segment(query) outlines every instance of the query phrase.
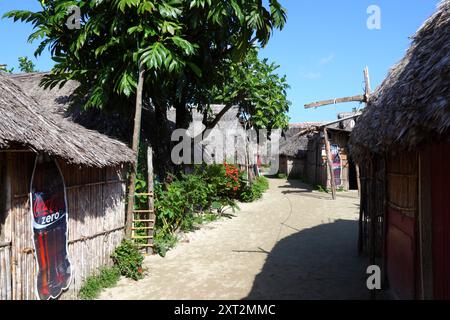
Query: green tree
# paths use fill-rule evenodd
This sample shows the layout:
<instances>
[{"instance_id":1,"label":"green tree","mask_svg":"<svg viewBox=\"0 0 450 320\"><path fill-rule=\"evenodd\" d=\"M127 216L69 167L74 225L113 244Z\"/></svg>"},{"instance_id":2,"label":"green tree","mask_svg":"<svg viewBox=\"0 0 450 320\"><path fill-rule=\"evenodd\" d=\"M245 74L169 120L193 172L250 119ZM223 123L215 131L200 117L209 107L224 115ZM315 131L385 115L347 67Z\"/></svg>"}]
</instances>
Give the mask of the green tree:
<instances>
[{"instance_id":1,"label":"green tree","mask_svg":"<svg viewBox=\"0 0 450 320\"><path fill-rule=\"evenodd\" d=\"M244 60L238 64L229 60L218 74L224 79L220 86L214 86L209 92L214 103L219 103L225 106L216 118L211 121L203 121L208 129L214 127L224 113L234 106L239 106L241 115L250 121L252 127L257 128L264 128L270 130L276 128L283 128L287 127L289 119L287 115L291 103L287 100L286 91L289 87L285 76L280 77L275 71L280 67L274 63L268 63L267 59L258 59L258 49L252 48L247 54Z\"/></svg>"},{"instance_id":2,"label":"green tree","mask_svg":"<svg viewBox=\"0 0 450 320\"><path fill-rule=\"evenodd\" d=\"M19 57L18 59L19 63L19 67L20 71L28 73L34 72L38 72L38 71L35 67L35 65L29 58L25 56L26 57Z\"/></svg>"},{"instance_id":3,"label":"green tree","mask_svg":"<svg viewBox=\"0 0 450 320\"><path fill-rule=\"evenodd\" d=\"M76 94L87 98L86 107L93 106L103 108L117 105L124 106L123 101L135 94L138 76L138 61L142 61L146 69L144 95L150 97L158 103L179 105L183 108L195 99L197 89L210 85L209 79L212 78L223 60L231 57L235 60L242 58L251 44L258 42L263 46L268 42L272 28L282 28L286 18L285 11L276 0L271 0L269 9L264 7L261 0L194 0L190 1L174 0L121 0L101 1L59 0L49 1L41 0L42 10L37 12L19 10L6 13L6 17L31 23L35 30L29 37L29 41L40 40L40 44L35 54L40 55L45 47L49 47L53 58L56 63L51 74L46 77L43 85L54 86L72 79L81 82ZM79 6L81 13L81 29L70 30L65 26L68 18L68 8L73 5ZM132 100L126 106L133 106Z\"/></svg>"},{"instance_id":4,"label":"green tree","mask_svg":"<svg viewBox=\"0 0 450 320\"><path fill-rule=\"evenodd\" d=\"M12 68L8 69L6 64L0 64L0 72L12 73L14 69L15 68Z\"/></svg>"},{"instance_id":5,"label":"green tree","mask_svg":"<svg viewBox=\"0 0 450 320\"><path fill-rule=\"evenodd\" d=\"M77 80L80 84L74 95L84 100L85 107L133 109L139 73L139 60L145 70L142 96L154 107L157 127L157 141L161 143L159 155L170 153L163 148L170 142L167 135L165 113L168 107L173 106L177 109L177 127L188 127L192 105L205 105L211 102L205 94L224 79L217 74L228 61L239 62L253 45L266 46L274 28L283 28L286 20L286 11L277 0L269 0L265 7L262 0L121 0L99 1L63 0L40 0L41 10L36 12L19 10L8 12L4 16L33 24L34 30L28 41L41 41L34 55L40 55L47 46L56 64L51 73L44 78L43 85L51 87L64 84L67 80ZM66 25L70 13L67 9L74 5L78 6L81 13L79 17L81 28L70 30ZM166 158L160 163L169 163Z\"/></svg>"}]
</instances>

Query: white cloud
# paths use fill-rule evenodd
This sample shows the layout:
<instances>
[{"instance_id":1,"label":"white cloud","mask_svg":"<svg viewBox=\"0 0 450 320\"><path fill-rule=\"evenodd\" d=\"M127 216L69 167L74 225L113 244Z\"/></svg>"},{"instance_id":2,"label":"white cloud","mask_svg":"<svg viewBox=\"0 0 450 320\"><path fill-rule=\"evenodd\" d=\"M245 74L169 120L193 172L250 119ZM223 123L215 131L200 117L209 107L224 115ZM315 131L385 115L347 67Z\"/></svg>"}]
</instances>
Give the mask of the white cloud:
<instances>
[{"instance_id":1,"label":"white cloud","mask_svg":"<svg viewBox=\"0 0 450 320\"><path fill-rule=\"evenodd\" d=\"M322 76L323 75L319 72L308 72L306 73L302 73L301 76L303 79L310 80L317 80L321 78Z\"/></svg>"},{"instance_id":2,"label":"white cloud","mask_svg":"<svg viewBox=\"0 0 450 320\"><path fill-rule=\"evenodd\" d=\"M332 53L330 55L321 59L320 59L319 63L320 65L324 65L329 63L333 61L335 57L335 55L336 54Z\"/></svg>"}]
</instances>

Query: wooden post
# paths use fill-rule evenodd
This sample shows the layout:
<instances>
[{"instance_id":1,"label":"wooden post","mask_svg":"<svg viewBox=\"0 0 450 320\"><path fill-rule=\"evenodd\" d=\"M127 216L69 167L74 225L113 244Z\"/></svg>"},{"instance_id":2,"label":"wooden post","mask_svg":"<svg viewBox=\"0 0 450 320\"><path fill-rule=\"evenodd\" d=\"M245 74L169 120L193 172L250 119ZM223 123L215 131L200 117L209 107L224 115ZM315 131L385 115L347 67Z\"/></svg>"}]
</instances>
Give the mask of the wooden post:
<instances>
[{"instance_id":1,"label":"wooden post","mask_svg":"<svg viewBox=\"0 0 450 320\"><path fill-rule=\"evenodd\" d=\"M135 180L136 178L137 164L139 148L140 132L141 128L142 108L142 99L145 69L143 64L139 62L139 72L138 85L136 95L136 103L134 125L132 148L136 155L136 160L133 164L130 176L129 186L128 203L126 221L125 235L127 239L131 239L132 233L132 229L134 213Z\"/></svg>"},{"instance_id":2,"label":"wooden post","mask_svg":"<svg viewBox=\"0 0 450 320\"><path fill-rule=\"evenodd\" d=\"M355 162L355 167L357 179L358 196L361 196L361 191L360 174L360 168L358 164L356 163Z\"/></svg>"},{"instance_id":3,"label":"wooden post","mask_svg":"<svg viewBox=\"0 0 450 320\"><path fill-rule=\"evenodd\" d=\"M147 150L147 161L148 187L148 191L149 195L148 200L148 204L149 210L154 210L154 192L153 169L153 151L151 147L149 146ZM154 221L153 226L152 233L152 237L154 234L154 229L156 222L156 215L154 211L152 211L149 216L150 219ZM150 253L148 254L154 253L154 251L153 247L147 247L147 253ZM149 238L148 240L148 244L151 245L153 244L153 238Z\"/></svg>"},{"instance_id":4,"label":"wooden post","mask_svg":"<svg viewBox=\"0 0 450 320\"><path fill-rule=\"evenodd\" d=\"M365 93L364 100L366 104L366 108L368 105L368 103L371 92L370 82L369 71L367 65L364 70L365 89Z\"/></svg>"},{"instance_id":5,"label":"wooden post","mask_svg":"<svg viewBox=\"0 0 450 320\"><path fill-rule=\"evenodd\" d=\"M336 186L334 173L332 161L331 147L329 142L327 129L325 126L323 130L324 136L325 146L326 150L327 162L330 173L331 186L332 194L332 199L335 200L336 198Z\"/></svg>"}]
</instances>

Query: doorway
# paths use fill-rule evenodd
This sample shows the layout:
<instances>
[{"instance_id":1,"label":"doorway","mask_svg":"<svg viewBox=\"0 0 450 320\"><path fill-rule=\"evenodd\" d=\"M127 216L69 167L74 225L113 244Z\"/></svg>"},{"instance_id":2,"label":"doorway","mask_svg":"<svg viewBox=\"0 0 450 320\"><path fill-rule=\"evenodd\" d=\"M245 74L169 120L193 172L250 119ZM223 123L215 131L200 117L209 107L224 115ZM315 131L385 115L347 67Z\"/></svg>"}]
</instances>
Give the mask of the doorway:
<instances>
[{"instance_id":1,"label":"doorway","mask_svg":"<svg viewBox=\"0 0 450 320\"><path fill-rule=\"evenodd\" d=\"M356 170L356 166L353 160L351 159L349 159L349 181L349 190L358 190L357 175Z\"/></svg>"},{"instance_id":2,"label":"doorway","mask_svg":"<svg viewBox=\"0 0 450 320\"><path fill-rule=\"evenodd\" d=\"M434 289L434 299L450 299L450 276L449 272L450 266L450 207L448 203L450 194L450 169L449 165L450 153L450 140L448 142L434 145L431 149L430 157L431 183L431 199L432 221L432 242Z\"/></svg>"}]
</instances>

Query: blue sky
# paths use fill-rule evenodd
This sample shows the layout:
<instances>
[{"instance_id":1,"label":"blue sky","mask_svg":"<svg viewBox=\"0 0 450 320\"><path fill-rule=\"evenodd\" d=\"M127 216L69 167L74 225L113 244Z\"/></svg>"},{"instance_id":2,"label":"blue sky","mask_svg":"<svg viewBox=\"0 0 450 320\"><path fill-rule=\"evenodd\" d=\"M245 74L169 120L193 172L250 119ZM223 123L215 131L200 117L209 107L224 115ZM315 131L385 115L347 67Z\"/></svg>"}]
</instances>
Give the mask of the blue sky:
<instances>
[{"instance_id":1,"label":"blue sky","mask_svg":"<svg viewBox=\"0 0 450 320\"><path fill-rule=\"evenodd\" d=\"M288 93L288 97L293 103L289 114L293 122L334 120L337 112L348 111L359 104L351 103L306 110L302 107L305 103L350 95L363 94L363 70L365 66L369 67L373 89L380 84L391 66L401 59L410 43L409 38L435 10L440 0L279 0L288 9L288 21L283 31L276 31L267 47L262 50L261 55L280 64L279 74L286 74L291 88ZM28 44L26 39L32 30L30 26L19 22L15 23L8 19L1 19L0 24L0 37L2 44L0 55L0 64L6 64L17 69L17 57L22 56L31 57L40 71L51 70L52 62L47 51L36 60L32 54L38 43ZM38 0L0 0L0 16L12 9L39 9ZM369 30L366 25L368 17L367 8L371 5L377 5L381 10L381 30Z\"/></svg>"}]
</instances>

